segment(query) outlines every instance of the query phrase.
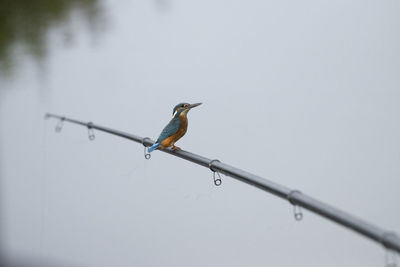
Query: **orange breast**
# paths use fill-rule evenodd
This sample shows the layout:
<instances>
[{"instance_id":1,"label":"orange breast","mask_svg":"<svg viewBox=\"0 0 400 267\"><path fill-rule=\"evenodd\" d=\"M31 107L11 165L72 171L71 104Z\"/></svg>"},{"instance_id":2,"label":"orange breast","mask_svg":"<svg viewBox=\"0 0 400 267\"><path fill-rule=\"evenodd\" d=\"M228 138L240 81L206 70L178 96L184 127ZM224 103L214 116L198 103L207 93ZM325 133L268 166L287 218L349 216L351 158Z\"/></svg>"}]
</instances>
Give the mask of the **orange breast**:
<instances>
[{"instance_id":1,"label":"orange breast","mask_svg":"<svg viewBox=\"0 0 400 267\"><path fill-rule=\"evenodd\" d=\"M183 115L180 116L181 124L180 122L180 127L177 132L169 137L162 141L160 146L162 149L165 148L173 146L175 143L176 142L186 133L188 124L187 117Z\"/></svg>"}]
</instances>

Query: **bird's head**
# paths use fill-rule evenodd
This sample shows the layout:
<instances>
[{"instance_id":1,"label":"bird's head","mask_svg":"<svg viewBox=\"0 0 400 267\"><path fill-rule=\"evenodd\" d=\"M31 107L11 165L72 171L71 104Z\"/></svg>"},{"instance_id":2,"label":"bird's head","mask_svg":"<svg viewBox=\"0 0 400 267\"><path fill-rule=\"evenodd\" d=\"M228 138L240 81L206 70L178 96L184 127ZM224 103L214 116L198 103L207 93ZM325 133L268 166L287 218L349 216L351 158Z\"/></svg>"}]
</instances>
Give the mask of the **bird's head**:
<instances>
[{"instance_id":1,"label":"bird's head","mask_svg":"<svg viewBox=\"0 0 400 267\"><path fill-rule=\"evenodd\" d=\"M188 104L190 103L180 103L176 105L173 110L173 117L178 116L180 116L182 114L186 115L189 111L191 109L202 104L203 103Z\"/></svg>"}]
</instances>

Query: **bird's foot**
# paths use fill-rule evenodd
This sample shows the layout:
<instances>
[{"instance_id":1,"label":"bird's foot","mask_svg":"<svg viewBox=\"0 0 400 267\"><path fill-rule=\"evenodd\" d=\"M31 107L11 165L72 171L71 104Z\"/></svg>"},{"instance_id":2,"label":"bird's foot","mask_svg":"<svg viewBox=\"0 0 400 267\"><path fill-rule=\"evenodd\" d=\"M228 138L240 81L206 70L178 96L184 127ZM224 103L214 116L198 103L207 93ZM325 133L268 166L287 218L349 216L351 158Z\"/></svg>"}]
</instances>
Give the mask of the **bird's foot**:
<instances>
[{"instance_id":1,"label":"bird's foot","mask_svg":"<svg viewBox=\"0 0 400 267\"><path fill-rule=\"evenodd\" d=\"M177 150L182 150L180 148L174 145L172 146L172 150L176 151Z\"/></svg>"}]
</instances>

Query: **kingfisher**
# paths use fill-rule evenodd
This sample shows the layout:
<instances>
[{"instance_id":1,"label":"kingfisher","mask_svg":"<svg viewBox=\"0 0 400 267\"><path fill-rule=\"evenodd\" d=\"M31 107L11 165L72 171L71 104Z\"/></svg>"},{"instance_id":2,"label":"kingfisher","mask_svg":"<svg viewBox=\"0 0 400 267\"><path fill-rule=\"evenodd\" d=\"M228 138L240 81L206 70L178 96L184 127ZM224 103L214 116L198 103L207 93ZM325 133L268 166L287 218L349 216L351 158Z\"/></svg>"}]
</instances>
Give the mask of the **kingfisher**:
<instances>
[{"instance_id":1,"label":"kingfisher","mask_svg":"<svg viewBox=\"0 0 400 267\"><path fill-rule=\"evenodd\" d=\"M175 142L176 142L183 136L184 136L187 130L188 123L187 114L191 109L198 106L203 103L188 104L190 103L178 103L173 109L173 115L171 121L165 126L157 140L155 144L148 148L148 152L150 153L156 149L164 149L170 147L174 150L179 150L179 147L175 146Z\"/></svg>"}]
</instances>

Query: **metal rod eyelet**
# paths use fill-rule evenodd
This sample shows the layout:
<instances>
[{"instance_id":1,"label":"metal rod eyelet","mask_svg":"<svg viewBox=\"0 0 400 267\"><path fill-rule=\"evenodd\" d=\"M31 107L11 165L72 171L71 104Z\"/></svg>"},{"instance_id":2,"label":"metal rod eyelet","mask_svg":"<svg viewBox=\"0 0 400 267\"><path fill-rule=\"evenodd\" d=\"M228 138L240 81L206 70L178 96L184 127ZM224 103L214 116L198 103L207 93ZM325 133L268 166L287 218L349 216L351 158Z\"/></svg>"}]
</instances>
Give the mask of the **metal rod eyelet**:
<instances>
[{"instance_id":1,"label":"metal rod eyelet","mask_svg":"<svg viewBox=\"0 0 400 267\"><path fill-rule=\"evenodd\" d=\"M65 117L61 117L58 122L55 128L55 132L60 133L62 130L64 123Z\"/></svg>"},{"instance_id":2,"label":"metal rod eyelet","mask_svg":"<svg viewBox=\"0 0 400 267\"><path fill-rule=\"evenodd\" d=\"M88 122L87 124L88 132L88 137L90 141L92 141L96 138L95 137L94 131L92 127L93 127L93 123L92 122Z\"/></svg>"},{"instance_id":3,"label":"metal rod eyelet","mask_svg":"<svg viewBox=\"0 0 400 267\"><path fill-rule=\"evenodd\" d=\"M296 221L301 221L303 218L303 213L301 207L294 201L293 196L295 194L301 194L301 191L297 190L292 190L287 194L287 198L289 202L293 205L293 211L294 217Z\"/></svg>"},{"instance_id":4,"label":"metal rod eyelet","mask_svg":"<svg viewBox=\"0 0 400 267\"><path fill-rule=\"evenodd\" d=\"M149 153L147 149L146 142L147 141L151 142L151 139L148 137L146 137L142 139L142 143L144 147L144 156L146 160L147 158L147 160L151 158L151 154Z\"/></svg>"},{"instance_id":5,"label":"metal rod eyelet","mask_svg":"<svg viewBox=\"0 0 400 267\"><path fill-rule=\"evenodd\" d=\"M213 172L213 177L214 185L216 186L220 186L222 183L222 181L220 173L213 168L213 163L216 162L221 162L217 159L213 159L215 160L211 160L208 165L210 170ZM218 177L216 175L217 173Z\"/></svg>"}]
</instances>

